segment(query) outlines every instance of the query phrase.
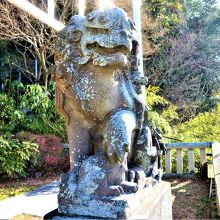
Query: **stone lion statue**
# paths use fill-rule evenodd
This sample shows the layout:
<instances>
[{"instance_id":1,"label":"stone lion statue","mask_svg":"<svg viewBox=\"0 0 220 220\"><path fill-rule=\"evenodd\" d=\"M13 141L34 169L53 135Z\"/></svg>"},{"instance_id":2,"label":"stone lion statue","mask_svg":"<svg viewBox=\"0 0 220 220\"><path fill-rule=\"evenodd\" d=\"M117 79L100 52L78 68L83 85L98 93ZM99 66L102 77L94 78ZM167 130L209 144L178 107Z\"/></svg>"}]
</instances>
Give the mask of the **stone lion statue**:
<instances>
[{"instance_id":1,"label":"stone lion statue","mask_svg":"<svg viewBox=\"0 0 220 220\"><path fill-rule=\"evenodd\" d=\"M55 50L55 64L53 68L53 76L56 83L56 106L60 113L64 115L68 134L71 170L62 177L59 198L59 208L62 213L62 204L64 200L73 200L77 195L112 196L118 196L124 193L135 193L140 187L144 187L151 179L151 183L159 181L161 175L159 162L160 144L153 145L158 136L153 134L148 125L146 105L139 99L140 87L147 82L146 77L141 77L138 68L139 63L137 56L139 45L135 37L135 25L122 9L116 8L107 8L109 9L91 11L86 17L77 15L72 17L64 29L59 32Z\"/></svg>"}]
</instances>

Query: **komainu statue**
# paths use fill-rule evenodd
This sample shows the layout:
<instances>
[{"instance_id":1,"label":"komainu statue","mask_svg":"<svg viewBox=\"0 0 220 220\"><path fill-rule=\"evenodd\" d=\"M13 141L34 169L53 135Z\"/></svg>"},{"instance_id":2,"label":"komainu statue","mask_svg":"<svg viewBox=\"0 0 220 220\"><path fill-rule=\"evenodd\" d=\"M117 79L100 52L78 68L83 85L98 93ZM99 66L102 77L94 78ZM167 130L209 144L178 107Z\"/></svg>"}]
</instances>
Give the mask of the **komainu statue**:
<instances>
[{"instance_id":1,"label":"komainu statue","mask_svg":"<svg viewBox=\"0 0 220 220\"><path fill-rule=\"evenodd\" d=\"M56 47L55 64L53 68L53 76L56 83L56 103L58 111L64 115L68 134L71 170L62 176L60 190L58 198L60 213L90 215L99 212L92 207L96 200L101 208L102 199L118 197L124 194L136 193L147 185L155 183L161 179L160 155L163 147L159 142L160 134L155 130L149 128L147 116L147 107L138 96L141 91L141 86L147 83L146 77L141 77L138 68L139 63L137 56L139 45L135 37L135 25L122 9L116 8L110 8L103 10L95 10L90 12L85 16L74 15L64 29L59 32ZM103 217L102 213L97 216ZM109 214L110 218L115 216Z\"/></svg>"}]
</instances>

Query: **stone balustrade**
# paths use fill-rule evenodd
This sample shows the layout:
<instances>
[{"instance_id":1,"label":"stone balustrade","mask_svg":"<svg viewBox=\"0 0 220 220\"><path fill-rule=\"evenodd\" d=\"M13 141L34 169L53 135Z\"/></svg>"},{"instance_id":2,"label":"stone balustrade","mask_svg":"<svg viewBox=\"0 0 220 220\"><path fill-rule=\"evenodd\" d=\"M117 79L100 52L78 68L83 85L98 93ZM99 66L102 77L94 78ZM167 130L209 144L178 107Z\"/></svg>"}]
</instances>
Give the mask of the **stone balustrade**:
<instances>
[{"instance_id":1,"label":"stone balustrade","mask_svg":"<svg viewBox=\"0 0 220 220\"><path fill-rule=\"evenodd\" d=\"M188 151L188 173L194 173L195 171L195 154L194 152L196 148L198 148L200 152L200 164L204 164L206 161L207 160L206 155L206 149L212 147L212 142L202 142L186 143L180 142L182 143L168 143L166 144L167 150L167 152L165 156L165 173L169 174L172 173L172 165L173 167L171 160L171 150L176 150L176 166L177 174L183 174L183 149L187 149Z\"/></svg>"}]
</instances>

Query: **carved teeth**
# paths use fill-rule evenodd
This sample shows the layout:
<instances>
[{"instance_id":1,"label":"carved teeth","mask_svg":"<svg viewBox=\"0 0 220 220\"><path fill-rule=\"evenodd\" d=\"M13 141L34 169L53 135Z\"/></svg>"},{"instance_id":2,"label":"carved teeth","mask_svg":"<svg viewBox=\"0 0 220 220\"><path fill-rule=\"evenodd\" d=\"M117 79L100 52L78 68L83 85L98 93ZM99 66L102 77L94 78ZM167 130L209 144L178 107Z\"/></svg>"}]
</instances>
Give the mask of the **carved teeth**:
<instances>
[{"instance_id":1,"label":"carved teeth","mask_svg":"<svg viewBox=\"0 0 220 220\"><path fill-rule=\"evenodd\" d=\"M112 54L119 52L124 53L122 54L127 55L129 52L129 50L124 46L123 45L117 46L113 48L104 47L100 46L97 42L93 42L95 43L87 44L87 48L90 50L98 51L102 52L106 52Z\"/></svg>"}]
</instances>

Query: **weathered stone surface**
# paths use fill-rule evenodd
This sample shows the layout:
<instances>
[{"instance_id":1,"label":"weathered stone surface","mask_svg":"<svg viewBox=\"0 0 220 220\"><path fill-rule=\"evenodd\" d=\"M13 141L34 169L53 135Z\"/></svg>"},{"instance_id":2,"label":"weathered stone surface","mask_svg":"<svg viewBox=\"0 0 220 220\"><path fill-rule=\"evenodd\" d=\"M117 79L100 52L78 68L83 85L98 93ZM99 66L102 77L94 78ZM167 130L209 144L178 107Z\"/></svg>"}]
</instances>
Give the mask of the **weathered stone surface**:
<instances>
[{"instance_id":1,"label":"weathered stone surface","mask_svg":"<svg viewBox=\"0 0 220 220\"><path fill-rule=\"evenodd\" d=\"M172 219L172 211L171 188L170 183L162 181L154 187L147 187L141 190L134 194L128 194L122 195L118 197L113 197L99 198L95 197L91 198L85 197L78 198L76 203L73 202L68 206L58 208L68 213L68 216L61 216L57 215L52 218L54 220L59 220L66 219L64 220L89 219L97 218L118 219L165 219L167 220Z\"/></svg>"},{"instance_id":2,"label":"weathered stone surface","mask_svg":"<svg viewBox=\"0 0 220 220\"><path fill-rule=\"evenodd\" d=\"M134 24L124 11L118 8L106 8L108 9L91 11L85 16L73 16L63 30L59 32L56 46L55 64L52 71L53 77L56 82L56 106L60 113L64 115L68 134L71 170L62 177L58 198L59 212L68 215L74 214L101 217L114 218L131 216L133 211L138 208L139 200L142 196L143 191L148 182L155 183L161 179L161 169L160 156L165 147L158 142L161 137L160 132L150 127L147 116L148 110L147 106L139 99L140 87L147 81L145 77L141 77L138 68L139 63L137 56L139 45L136 37Z\"/></svg>"}]
</instances>

